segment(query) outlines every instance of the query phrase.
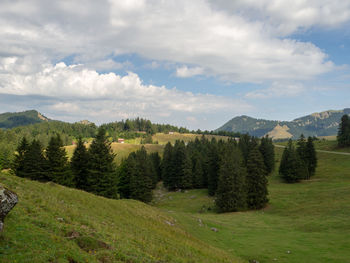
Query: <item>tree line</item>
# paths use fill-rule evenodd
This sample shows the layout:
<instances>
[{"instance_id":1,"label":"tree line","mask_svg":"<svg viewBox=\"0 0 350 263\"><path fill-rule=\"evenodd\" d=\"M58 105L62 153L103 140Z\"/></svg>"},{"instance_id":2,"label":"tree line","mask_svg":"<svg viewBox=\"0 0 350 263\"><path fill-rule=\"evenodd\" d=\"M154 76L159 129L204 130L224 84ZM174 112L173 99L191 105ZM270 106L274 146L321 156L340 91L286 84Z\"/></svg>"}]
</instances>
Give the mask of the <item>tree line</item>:
<instances>
[{"instance_id":1,"label":"tree line","mask_svg":"<svg viewBox=\"0 0 350 263\"><path fill-rule=\"evenodd\" d=\"M288 144L285 148L283 152L280 164L279 171L280 176L288 183L295 183L301 180L307 180L311 178L315 173L317 165L317 157L312 137L310 137L306 140L302 134L297 142L297 147L294 147L292 140L289 140Z\"/></svg>"},{"instance_id":2,"label":"tree line","mask_svg":"<svg viewBox=\"0 0 350 263\"><path fill-rule=\"evenodd\" d=\"M340 147L350 147L350 120L349 115L346 114L342 116L339 126L337 139L339 148Z\"/></svg>"},{"instance_id":3,"label":"tree line","mask_svg":"<svg viewBox=\"0 0 350 263\"><path fill-rule=\"evenodd\" d=\"M207 188L209 196L216 196L216 205L219 212L239 211L249 209L259 209L264 207L268 203L267 176L274 168L274 147L270 138L266 137L262 138L260 144L257 139L248 135L243 135L238 143L233 138L226 141L213 139L210 141L204 137L195 140L186 144L182 141L176 141L173 146L169 143L165 146L164 153L161 165L161 179L165 187L171 191L182 189Z\"/></svg>"}]
</instances>

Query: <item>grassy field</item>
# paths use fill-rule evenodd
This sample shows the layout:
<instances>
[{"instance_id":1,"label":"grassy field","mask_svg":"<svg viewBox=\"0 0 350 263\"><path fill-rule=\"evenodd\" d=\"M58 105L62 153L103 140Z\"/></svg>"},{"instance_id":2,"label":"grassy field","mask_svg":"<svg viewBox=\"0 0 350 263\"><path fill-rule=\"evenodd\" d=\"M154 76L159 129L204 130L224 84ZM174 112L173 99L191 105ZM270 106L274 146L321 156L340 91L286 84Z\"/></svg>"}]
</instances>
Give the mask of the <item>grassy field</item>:
<instances>
[{"instance_id":1,"label":"grassy field","mask_svg":"<svg viewBox=\"0 0 350 263\"><path fill-rule=\"evenodd\" d=\"M193 190L185 192L168 193L158 189L156 193L155 205L176 219L190 233L205 242L248 260L257 260L261 262L349 262L350 250L350 156L345 156L323 153L318 153L319 165L316 176L309 181L305 181L297 184L286 184L280 181L276 174L269 178L270 203L266 209L258 211L218 214L213 212L213 199L208 197L206 190ZM277 148L277 158L280 158L282 150ZM212 227L217 228L218 232L211 231Z\"/></svg>"},{"instance_id":2,"label":"grassy field","mask_svg":"<svg viewBox=\"0 0 350 263\"><path fill-rule=\"evenodd\" d=\"M314 141L315 149L318 150L330 151L341 152L345 152L350 153L350 147L344 148L339 148L336 140L336 136L326 136L320 138L322 139ZM281 142L275 144L286 146L288 142L287 141L285 142ZM293 142L296 144L296 141Z\"/></svg>"},{"instance_id":3,"label":"grassy field","mask_svg":"<svg viewBox=\"0 0 350 263\"><path fill-rule=\"evenodd\" d=\"M158 152L162 157L164 146L168 141L174 144L176 140L182 140L186 142L193 141L197 137L199 138L203 135L191 134L184 134L176 133L172 134L156 133L152 138L154 142L158 141L158 144L146 144L144 145L146 149L149 153L154 152ZM142 147L140 138L130 140L126 140L124 144L113 142L111 146L113 150L116 155L116 162L119 164L123 158L126 158L131 152L136 151ZM69 158L71 158L73 154L74 150L76 146L74 145L65 146L66 151ZM204 136L210 140L213 138L227 140L228 137L223 136L211 135L206 135Z\"/></svg>"},{"instance_id":4,"label":"grassy field","mask_svg":"<svg viewBox=\"0 0 350 263\"><path fill-rule=\"evenodd\" d=\"M0 235L0 263L16 263L67 262L71 263L96 262L201 262L244 262L224 251L199 240L188 233L170 216L156 208L137 201L129 200L110 200L77 190L67 188L51 183L42 183L31 181L4 173L0 175L1 184L15 191L19 197L19 202L5 220L5 230Z\"/></svg>"},{"instance_id":5,"label":"grassy field","mask_svg":"<svg viewBox=\"0 0 350 263\"><path fill-rule=\"evenodd\" d=\"M111 146L113 151L116 155L115 159L118 164L120 163L122 159L127 157L131 152L139 150L142 146L141 144L135 144L123 143L125 144L117 143L112 143ZM146 144L144 145L143 145L149 153L154 152L158 152L161 156L163 153L164 145L150 144ZM68 157L71 158L73 154L74 150L76 146L75 145L71 145L69 146L65 146L65 148L67 152Z\"/></svg>"},{"instance_id":6,"label":"grassy field","mask_svg":"<svg viewBox=\"0 0 350 263\"><path fill-rule=\"evenodd\" d=\"M170 134L158 133L152 136L153 142L158 141L158 143L163 145L169 142L173 144L174 144L176 140L183 140L184 142L188 142L194 140L196 139L194 138L201 138L202 136L203 135L195 134L184 134L178 133ZM229 138L225 136L211 135L206 135L204 136L210 140L213 138L226 140Z\"/></svg>"}]
</instances>

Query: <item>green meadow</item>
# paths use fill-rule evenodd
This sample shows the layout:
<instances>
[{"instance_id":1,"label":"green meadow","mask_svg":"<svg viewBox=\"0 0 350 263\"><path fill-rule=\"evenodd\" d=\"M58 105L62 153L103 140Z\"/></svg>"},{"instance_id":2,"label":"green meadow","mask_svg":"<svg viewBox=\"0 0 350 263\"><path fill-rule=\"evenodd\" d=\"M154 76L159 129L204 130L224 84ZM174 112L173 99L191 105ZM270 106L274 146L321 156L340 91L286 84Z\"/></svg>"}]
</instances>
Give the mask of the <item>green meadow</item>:
<instances>
[{"instance_id":1,"label":"green meadow","mask_svg":"<svg viewBox=\"0 0 350 263\"><path fill-rule=\"evenodd\" d=\"M158 262L255 262L317 262L348 262L350 257L350 156L319 152L317 174L310 180L295 184L286 184L276 175L283 148L276 148L276 170L269 178L269 204L264 210L221 214L215 212L214 199L207 196L207 190L191 190L179 192L167 192L160 183L154 193L154 200L150 205L131 200L110 200L81 191L67 188L51 183L40 183L16 177L7 172L0 173L1 183L19 194L19 203L5 220L5 230L0 236L0 262ZM122 144L112 143L112 149L117 155L117 163L131 152L141 148L140 144ZM166 140L188 138L183 135L170 135L156 134L159 144L144 145L148 151L156 151L162 153ZM314 143L317 149L332 150L335 141L321 140ZM75 146L67 146L67 152L71 156Z\"/></svg>"},{"instance_id":2,"label":"green meadow","mask_svg":"<svg viewBox=\"0 0 350 263\"><path fill-rule=\"evenodd\" d=\"M264 210L221 214L216 214L213 199L208 197L206 190L193 190L182 192L170 193L160 189L156 190L155 206L172 216L190 233L205 242L247 260L255 260L262 262L348 262L350 257L350 156L344 156L326 153L318 153L319 163L316 175L312 180L294 184L288 184L281 182L276 172L269 177L269 204ZM277 148L277 158L279 160L283 149ZM219 232L214 232L210 228L216 228Z\"/></svg>"}]
</instances>

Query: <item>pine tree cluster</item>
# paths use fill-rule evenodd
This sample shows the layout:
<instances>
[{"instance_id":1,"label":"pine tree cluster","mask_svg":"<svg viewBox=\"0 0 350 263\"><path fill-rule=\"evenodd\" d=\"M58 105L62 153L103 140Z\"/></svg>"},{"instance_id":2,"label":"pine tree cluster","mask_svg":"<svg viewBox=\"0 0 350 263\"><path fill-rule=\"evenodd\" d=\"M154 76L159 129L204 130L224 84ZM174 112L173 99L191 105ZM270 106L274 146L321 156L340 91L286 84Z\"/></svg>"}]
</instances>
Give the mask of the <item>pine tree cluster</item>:
<instances>
[{"instance_id":1,"label":"pine tree cluster","mask_svg":"<svg viewBox=\"0 0 350 263\"><path fill-rule=\"evenodd\" d=\"M216 196L216 206L220 212L238 211L248 209L259 209L265 206L268 201L267 196L267 176L274 168L274 149L271 138L266 137L262 139L260 145L257 139L248 135L243 135L238 143L232 139L226 141L220 140L218 141L214 138L210 141L204 137L195 140L186 144L182 141L177 141L173 147L169 142L165 147L163 159L161 164L163 185L170 191L181 189L207 188L210 196Z\"/></svg>"},{"instance_id":2,"label":"pine tree cluster","mask_svg":"<svg viewBox=\"0 0 350 263\"><path fill-rule=\"evenodd\" d=\"M16 175L22 177L40 181L52 181L59 184L80 189L110 198L117 198L117 177L114 162L114 155L109 144L106 139L104 130L100 128L88 151L80 137L78 143L70 163L68 158L59 134L52 136L46 149L45 150L35 138L30 144L24 137L17 148L13 164L13 168Z\"/></svg>"},{"instance_id":3,"label":"pine tree cluster","mask_svg":"<svg viewBox=\"0 0 350 263\"><path fill-rule=\"evenodd\" d=\"M312 137L310 137L306 140L302 134L297 142L297 148L294 147L292 140L289 140L287 147L284 149L280 164L279 171L280 176L288 183L295 183L301 180L307 180L314 175L316 170L317 164L317 157Z\"/></svg>"},{"instance_id":4,"label":"pine tree cluster","mask_svg":"<svg viewBox=\"0 0 350 263\"><path fill-rule=\"evenodd\" d=\"M350 147L350 120L349 115L346 115L346 114L342 116L341 121L339 125L338 134L337 139L339 148L340 147Z\"/></svg>"}]
</instances>

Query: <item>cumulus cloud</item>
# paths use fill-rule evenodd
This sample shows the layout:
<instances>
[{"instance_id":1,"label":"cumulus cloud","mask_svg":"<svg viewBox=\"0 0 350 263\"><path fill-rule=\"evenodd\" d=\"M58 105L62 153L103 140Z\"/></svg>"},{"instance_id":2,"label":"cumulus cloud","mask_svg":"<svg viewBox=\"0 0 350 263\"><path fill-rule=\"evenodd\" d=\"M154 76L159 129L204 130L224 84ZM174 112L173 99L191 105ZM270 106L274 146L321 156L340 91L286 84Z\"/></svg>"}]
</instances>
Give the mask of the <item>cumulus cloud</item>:
<instances>
[{"instance_id":1,"label":"cumulus cloud","mask_svg":"<svg viewBox=\"0 0 350 263\"><path fill-rule=\"evenodd\" d=\"M334 66L325 53L312 43L306 43L287 38L296 28L325 23L335 26L348 21L350 8L346 1L337 1L339 9L336 3L324 0L319 5L317 1L298 1L290 5L290 1L278 1L255 3L257 1L234 1L234 4L222 1L214 5L205 0L181 1L118 1L114 0L104 1L63 1L27 0L25 1L2 1L0 5L0 55L17 56L44 54L51 60L58 61L67 56L75 53L75 63L104 60L106 56L130 53L136 53L151 60L168 61L182 65L193 65L195 70L201 68L206 74L234 82L258 82L273 80L307 79L332 70ZM259 19L258 13L264 14ZM187 75L191 72L183 70ZM251 11L255 15L249 15Z\"/></svg>"},{"instance_id":2,"label":"cumulus cloud","mask_svg":"<svg viewBox=\"0 0 350 263\"><path fill-rule=\"evenodd\" d=\"M183 66L181 67L176 69L176 76L182 78L186 78L196 76L196 75L200 75L204 73L203 68L199 67L195 67L189 68L187 66Z\"/></svg>"},{"instance_id":3,"label":"cumulus cloud","mask_svg":"<svg viewBox=\"0 0 350 263\"><path fill-rule=\"evenodd\" d=\"M304 87L300 83L296 84L292 84L275 82L270 87L266 89L256 90L245 94L245 97L251 99L266 99L282 97L287 97L285 98L294 97L298 95L299 95L305 91Z\"/></svg>"},{"instance_id":4,"label":"cumulus cloud","mask_svg":"<svg viewBox=\"0 0 350 263\"><path fill-rule=\"evenodd\" d=\"M120 118L142 116L154 119L172 116L178 114L185 116L204 114L214 112L225 112L236 113L250 110L252 106L241 100L236 100L208 94L196 94L167 88L163 86L145 85L136 73L130 72L126 76L121 76L114 73L101 74L82 65L67 65L62 62L55 65L45 64L38 72L24 75L17 72L15 68L11 66L16 58L4 60L2 66L10 71L0 73L0 94L8 94L20 96L40 96L48 98L53 101L48 109L58 112L89 116L95 119L99 116L109 116L105 119ZM188 121L194 121L191 117Z\"/></svg>"},{"instance_id":5,"label":"cumulus cloud","mask_svg":"<svg viewBox=\"0 0 350 263\"><path fill-rule=\"evenodd\" d=\"M325 26L330 28L342 25L350 20L350 2L341 0L304 0L292 1L270 0L262 0L258 1L250 0L238 0L234 1L216 0L215 1L211 0L210 2L213 8L219 10L223 11L229 14L234 14L240 9L241 14L250 19L248 20L255 20L263 21L271 31L280 35L288 35L294 33L299 30L304 30L314 26Z\"/></svg>"}]
</instances>

